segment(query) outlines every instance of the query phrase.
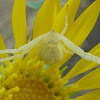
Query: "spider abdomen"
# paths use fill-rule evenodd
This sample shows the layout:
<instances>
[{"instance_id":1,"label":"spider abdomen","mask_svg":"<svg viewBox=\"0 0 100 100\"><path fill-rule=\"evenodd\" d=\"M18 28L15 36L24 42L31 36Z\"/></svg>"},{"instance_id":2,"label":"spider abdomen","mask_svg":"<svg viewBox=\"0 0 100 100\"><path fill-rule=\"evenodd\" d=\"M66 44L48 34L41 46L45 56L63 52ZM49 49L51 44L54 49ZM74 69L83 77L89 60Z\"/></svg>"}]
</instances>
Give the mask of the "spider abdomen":
<instances>
[{"instance_id":1,"label":"spider abdomen","mask_svg":"<svg viewBox=\"0 0 100 100\"><path fill-rule=\"evenodd\" d=\"M61 47L60 46L60 45L55 46L57 47L52 47L45 45L43 45L39 53L39 56L41 60L42 60L47 64L51 64L59 62L61 59L62 61L63 56L63 52Z\"/></svg>"}]
</instances>

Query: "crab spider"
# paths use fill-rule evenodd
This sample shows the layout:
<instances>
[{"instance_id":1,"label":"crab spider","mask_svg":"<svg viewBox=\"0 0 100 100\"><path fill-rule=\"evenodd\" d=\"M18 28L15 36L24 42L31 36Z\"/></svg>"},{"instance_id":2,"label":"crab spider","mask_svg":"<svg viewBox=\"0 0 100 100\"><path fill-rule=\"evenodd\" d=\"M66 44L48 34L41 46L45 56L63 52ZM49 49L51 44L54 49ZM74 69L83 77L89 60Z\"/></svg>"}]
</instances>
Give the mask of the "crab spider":
<instances>
[{"instance_id":1,"label":"crab spider","mask_svg":"<svg viewBox=\"0 0 100 100\"><path fill-rule=\"evenodd\" d=\"M28 43L17 49L16 49L0 50L0 54L9 53L15 54L16 55L0 59L0 62L9 61L7 60L12 60L14 59L23 57L24 55L30 51L39 44L39 48L37 53L38 53L39 58L43 60L45 63L50 64L56 63L63 59L63 50L66 53L72 54L75 53L85 59L88 60L92 61L98 64L100 64L100 58L97 57L91 54L86 52L76 45L66 37L63 36L67 29L68 25L68 16L66 16L65 19L65 26L61 33L59 35L56 31L52 30L47 33L40 36L36 38ZM73 51L71 52L72 51L67 51L63 45L62 42L70 49ZM18 53L21 52L21 54L17 54L15 53Z\"/></svg>"}]
</instances>

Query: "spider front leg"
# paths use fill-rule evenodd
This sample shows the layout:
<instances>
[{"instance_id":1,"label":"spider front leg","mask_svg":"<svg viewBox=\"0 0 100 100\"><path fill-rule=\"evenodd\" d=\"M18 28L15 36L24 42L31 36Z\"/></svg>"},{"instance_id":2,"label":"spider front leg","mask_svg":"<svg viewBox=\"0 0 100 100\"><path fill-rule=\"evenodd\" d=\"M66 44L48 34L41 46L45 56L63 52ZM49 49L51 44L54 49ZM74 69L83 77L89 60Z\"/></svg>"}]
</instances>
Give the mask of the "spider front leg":
<instances>
[{"instance_id":1,"label":"spider front leg","mask_svg":"<svg viewBox=\"0 0 100 100\"><path fill-rule=\"evenodd\" d=\"M20 54L19 54L12 56L1 59L0 58L0 62L8 61L12 60L23 57L23 56L31 50L34 48L32 47L29 48L25 50Z\"/></svg>"},{"instance_id":2,"label":"spider front leg","mask_svg":"<svg viewBox=\"0 0 100 100\"><path fill-rule=\"evenodd\" d=\"M12 53L13 54L21 52L22 50L21 51L18 49L9 49L5 50L0 50L0 54L8 53Z\"/></svg>"},{"instance_id":3,"label":"spider front leg","mask_svg":"<svg viewBox=\"0 0 100 100\"><path fill-rule=\"evenodd\" d=\"M35 47L45 35L41 35L43 36L40 36L36 38L30 42L26 44L18 49L10 49L10 52L8 48L8 50L0 50L0 54L9 53L19 53L21 50L22 52L23 53L12 56L0 59L0 63L1 62L12 60L17 58L21 58L23 56Z\"/></svg>"},{"instance_id":4,"label":"spider front leg","mask_svg":"<svg viewBox=\"0 0 100 100\"><path fill-rule=\"evenodd\" d=\"M70 54L74 54L74 52L68 51L66 49L62 43L60 43L61 46L64 52Z\"/></svg>"},{"instance_id":5,"label":"spider front leg","mask_svg":"<svg viewBox=\"0 0 100 100\"><path fill-rule=\"evenodd\" d=\"M65 37L61 35L59 35L60 38L63 43L70 49L75 53L81 57L87 60L93 61L94 62L98 64L100 64L100 58L93 55L89 53L85 52L83 51L85 50L83 50L79 47L76 45L66 37Z\"/></svg>"},{"instance_id":6,"label":"spider front leg","mask_svg":"<svg viewBox=\"0 0 100 100\"><path fill-rule=\"evenodd\" d=\"M33 46L34 47L41 39L44 35L43 35L41 36L40 36L36 38L30 42L24 45L17 49L10 49L4 50L0 50L0 54L8 53L12 53L13 54L18 53L25 50L25 49L29 48Z\"/></svg>"},{"instance_id":7,"label":"spider front leg","mask_svg":"<svg viewBox=\"0 0 100 100\"><path fill-rule=\"evenodd\" d=\"M18 54L13 56L12 56L0 59L0 62L10 61L11 60L23 57L25 55L23 54Z\"/></svg>"},{"instance_id":8,"label":"spider front leg","mask_svg":"<svg viewBox=\"0 0 100 100\"><path fill-rule=\"evenodd\" d=\"M90 60L99 64L100 64L100 58L93 55L89 53L85 52L84 51L84 55L83 58L87 60Z\"/></svg>"}]
</instances>

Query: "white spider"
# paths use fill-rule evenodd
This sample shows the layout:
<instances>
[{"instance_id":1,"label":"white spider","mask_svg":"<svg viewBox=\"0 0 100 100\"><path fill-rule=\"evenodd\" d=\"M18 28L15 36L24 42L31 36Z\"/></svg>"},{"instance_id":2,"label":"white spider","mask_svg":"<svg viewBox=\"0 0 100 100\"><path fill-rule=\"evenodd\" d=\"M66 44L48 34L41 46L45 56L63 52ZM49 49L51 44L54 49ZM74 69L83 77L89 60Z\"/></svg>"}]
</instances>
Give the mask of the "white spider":
<instances>
[{"instance_id":1,"label":"white spider","mask_svg":"<svg viewBox=\"0 0 100 100\"><path fill-rule=\"evenodd\" d=\"M45 63L50 64L56 63L63 59L63 49L64 51L65 52L71 54L75 53L85 59L88 60L92 61L98 64L100 64L100 58L97 57L91 54L86 52L76 45L66 37L63 36L66 31L66 30L68 26L68 16L66 16L65 19L65 26L61 33L59 35L56 31L52 30L47 33L40 36L36 38L28 43L17 49L16 49L0 50L0 54L9 53L16 54L16 55L0 59L0 62L2 62L15 59L17 58L21 58L22 57L31 50L35 47L36 47L36 45L40 43L38 53L39 58L43 60ZM66 50L62 43L63 42L70 50L71 48L72 52ZM20 53L18 52L22 52L21 54L17 54L15 53Z\"/></svg>"}]
</instances>

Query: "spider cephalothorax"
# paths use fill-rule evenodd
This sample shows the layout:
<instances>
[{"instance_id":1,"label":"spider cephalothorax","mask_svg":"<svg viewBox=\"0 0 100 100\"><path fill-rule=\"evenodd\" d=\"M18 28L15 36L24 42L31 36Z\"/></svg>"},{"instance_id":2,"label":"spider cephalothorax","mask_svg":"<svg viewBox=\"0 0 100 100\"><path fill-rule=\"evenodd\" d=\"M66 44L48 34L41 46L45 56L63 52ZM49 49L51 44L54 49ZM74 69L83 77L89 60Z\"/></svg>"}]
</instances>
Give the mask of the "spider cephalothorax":
<instances>
[{"instance_id":1,"label":"spider cephalothorax","mask_svg":"<svg viewBox=\"0 0 100 100\"><path fill-rule=\"evenodd\" d=\"M39 55L40 59L44 61L45 63L50 64L58 62L61 60L62 60L63 56L63 52L61 43L59 38L57 34L59 34L53 30L52 30L46 34L45 38L43 38L43 40L41 44L41 47L39 48L40 50L39 51Z\"/></svg>"}]
</instances>

